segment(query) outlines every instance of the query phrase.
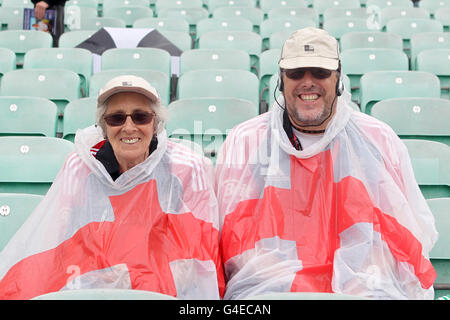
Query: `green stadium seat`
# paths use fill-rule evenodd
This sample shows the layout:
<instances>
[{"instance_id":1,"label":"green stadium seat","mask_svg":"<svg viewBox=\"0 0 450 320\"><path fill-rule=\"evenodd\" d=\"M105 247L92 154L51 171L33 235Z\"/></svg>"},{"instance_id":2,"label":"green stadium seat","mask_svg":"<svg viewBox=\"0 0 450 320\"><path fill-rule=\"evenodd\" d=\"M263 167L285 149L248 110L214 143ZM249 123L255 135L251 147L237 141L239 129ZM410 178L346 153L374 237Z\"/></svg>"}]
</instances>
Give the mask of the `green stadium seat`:
<instances>
[{"instance_id":1,"label":"green stadium seat","mask_svg":"<svg viewBox=\"0 0 450 320\"><path fill-rule=\"evenodd\" d=\"M180 58L180 74L193 70L208 69L237 69L250 71L250 57L248 53L242 50L236 49L230 49L194 49L183 52Z\"/></svg>"},{"instance_id":2,"label":"green stadium seat","mask_svg":"<svg viewBox=\"0 0 450 320\"><path fill-rule=\"evenodd\" d=\"M270 77L274 74L278 74L279 70L278 61L281 55L281 49L277 48L278 49L270 49L262 52L260 56L260 70L259 74L260 84L260 101L265 101L268 105L269 101L269 95L273 94L269 90L269 85Z\"/></svg>"},{"instance_id":3,"label":"green stadium seat","mask_svg":"<svg viewBox=\"0 0 450 320\"><path fill-rule=\"evenodd\" d=\"M411 36L410 43L411 66L411 70L416 70L416 59L418 54L422 51L429 49L450 49L450 33L446 32L425 32L423 33L418 33Z\"/></svg>"},{"instance_id":4,"label":"green stadium seat","mask_svg":"<svg viewBox=\"0 0 450 320\"><path fill-rule=\"evenodd\" d=\"M403 8L409 7L413 7L413 1L409 0L367 0L366 3L366 7L375 6L381 9L388 7L405 7Z\"/></svg>"},{"instance_id":5,"label":"green stadium seat","mask_svg":"<svg viewBox=\"0 0 450 320\"><path fill-rule=\"evenodd\" d=\"M72 71L63 69L23 69L9 72L3 76L0 89L0 95L19 96L32 96L46 98L53 101L58 107L58 114L57 133L62 133L62 118L64 113L64 109L68 102L77 99L81 97L80 82L79 75Z\"/></svg>"},{"instance_id":6,"label":"green stadium seat","mask_svg":"<svg viewBox=\"0 0 450 320\"><path fill-rule=\"evenodd\" d=\"M262 38L263 44L263 51L270 48L269 38L275 33L280 32L288 32L292 33L299 29L310 27L315 27L316 23L312 20L308 19L297 19L289 17L282 18L272 18L264 20L261 24L260 29L260 34Z\"/></svg>"},{"instance_id":7,"label":"green stadium seat","mask_svg":"<svg viewBox=\"0 0 450 320\"><path fill-rule=\"evenodd\" d=\"M89 7L98 9L99 5L99 4L98 0L68 0L70 1L66 1L65 5L66 7L71 6Z\"/></svg>"},{"instance_id":8,"label":"green stadium seat","mask_svg":"<svg viewBox=\"0 0 450 320\"><path fill-rule=\"evenodd\" d=\"M218 18L213 17L211 18L203 19L198 22L196 32L196 36L197 40L204 34L208 32L215 31L240 31L253 32L253 27L252 22L248 19L240 17Z\"/></svg>"},{"instance_id":9,"label":"green stadium seat","mask_svg":"<svg viewBox=\"0 0 450 320\"><path fill-rule=\"evenodd\" d=\"M0 47L10 48L16 55L16 62L17 66L21 67L23 65L23 61L25 53L30 50L36 48L51 48L53 43L53 39L49 33L40 31L32 30L7 30L0 32Z\"/></svg>"},{"instance_id":10,"label":"green stadium seat","mask_svg":"<svg viewBox=\"0 0 450 320\"><path fill-rule=\"evenodd\" d=\"M416 180L423 194L426 199L446 197L450 197L450 147L446 144L429 140L415 139L403 139L403 142L407 147Z\"/></svg>"},{"instance_id":11,"label":"green stadium seat","mask_svg":"<svg viewBox=\"0 0 450 320\"><path fill-rule=\"evenodd\" d=\"M149 17L153 17L153 11L150 7L140 6L124 6L116 7L116 6L104 8L103 13L103 17L110 17L122 19L127 27L132 27L136 20Z\"/></svg>"},{"instance_id":12,"label":"green stadium seat","mask_svg":"<svg viewBox=\"0 0 450 320\"><path fill-rule=\"evenodd\" d=\"M349 49L362 48L382 48L403 50L403 44L402 39L399 35L388 32L369 31L371 32L353 32L347 33L341 36L340 41L340 48L342 52Z\"/></svg>"},{"instance_id":13,"label":"green stadium seat","mask_svg":"<svg viewBox=\"0 0 450 320\"><path fill-rule=\"evenodd\" d=\"M430 259L438 275L434 284L435 292L435 299L441 296L450 294L450 250L448 245L450 242L450 198L435 198L426 200L435 218L436 229L439 233L439 237L438 240L430 253Z\"/></svg>"},{"instance_id":14,"label":"green stadium seat","mask_svg":"<svg viewBox=\"0 0 450 320\"><path fill-rule=\"evenodd\" d=\"M150 7L151 4L149 0L102 0L102 5L103 11L106 9L117 7L138 6L146 7Z\"/></svg>"},{"instance_id":15,"label":"green stadium seat","mask_svg":"<svg viewBox=\"0 0 450 320\"><path fill-rule=\"evenodd\" d=\"M389 98L411 97L440 98L440 83L438 77L431 73L420 71L372 71L364 74L360 79L360 105L361 111L367 114L371 114L371 107L377 102Z\"/></svg>"},{"instance_id":16,"label":"green stadium seat","mask_svg":"<svg viewBox=\"0 0 450 320\"><path fill-rule=\"evenodd\" d=\"M260 8L262 9L266 16L268 15L269 11L276 8L291 7L302 7L307 8L308 6L307 2L304 0L260 0Z\"/></svg>"},{"instance_id":17,"label":"green stadium seat","mask_svg":"<svg viewBox=\"0 0 450 320\"><path fill-rule=\"evenodd\" d=\"M2 26L1 30L22 30L23 28L23 16L24 12L22 7L9 7L1 6L0 9L0 22Z\"/></svg>"},{"instance_id":18,"label":"green stadium seat","mask_svg":"<svg viewBox=\"0 0 450 320\"><path fill-rule=\"evenodd\" d=\"M401 19L393 19L388 22L386 26L386 31L394 33L399 35L403 38L403 43L404 51L409 54L410 50L410 40L412 35L423 32L443 32L443 26L441 22L436 20L427 19L411 18L403 18Z\"/></svg>"},{"instance_id":19,"label":"green stadium seat","mask_svg":"<svg viewBox=\"0 0 450 320\"><path fill-rule=\"evenodd\" d=\"M450 146L450 128L449 124L450 114L450 100L438 98L412 98L407 97L403 98L398 98L386 99L378 102L372 107L371 114L372 116L381 120L386 123L403 139L422 139L435 141L444 143Z\"/></svg>"},{"instance_id":20,"label":"green stadium seat","mask_svg":"<svg viewBox=\"0 0 450 320\"><path fill-rule=\"evenodd\" d=\"M248 100L256 106L256 110L259 111L259 80L252 72L243 70L215 69L204 69L202 70L195 70L186 72L179 77L178 82L178 99L206 97L230 97L244 99Z\"/></svg>"},{"instance_id":21,"label":"green stadium seat","mask_svg":"<svg viewBox=\"0 0 450 320\"><path fill-rule=\"evenodd\" d=\"M306 8L298 6L288 7L284 7L271 9L267 14L267 19L280 18L293 18L302 20L303 19L313 20L316 24L316 27L319 27L319 15L315 8Z\"/></svg>"},{"instance_id":22,"label":"green stadium seat","mask_svg":"<svg viewBox=\"0 0 450 320\"><path fill-rule=\"evenodd\" d=\"M111 79L117 76L122 75L128 75L126 74L135 75L141 77L147 80L159 93L162 105L168 105L170 101L170 80L169 76L165 73L158 71L146 69L116 69L114 70L107 70L98 72L94 74L91 79L89 92L89 96L95 98L98 94L100 89Z\"/></svg>"},{"instance_id":23,"label":"green stadium seat","mask_svg":"<svg viewBox=\"0 0 450 320\"><path fill-rule=\"evenodd\" d=\"M149 18L144 18L136 20L133 25L133 28L152 28L156 29L160 31L164 30L167 31L175 31L180 32L189 33L189 24L186 20L179 18L169 18L151 17Z\"/></svg>"},{"instance_id":24,"label":"green stadium seat","mask_svg":"<svg viewBox=\"0 0 450 320\"><path fill-rule=\"evenodd\" d=\"M283 46L285 42L292 34L292 32L290 31L278 31L280 32L276 32L270 35L268 43L268 48L271 49L282 49Z\"/></svg>"},{"instance_id":25,"label":"green stadium seat","mask_svg":"<svg viewBox=\"0 0 450 320\"><path fill-rule=\"evenodd\" d=\"M92 73L93 62L92 53L86 49L80 48L38 48L28 51L25 55L23 68L25 69L60 68L70 70L78 74L81 82L82 96L87 96L88 94L89 83Z\"/></svg>"},{"instance_id":26,"label":"green stadium seat","mask_svg":"<svg viewBox=\"0 0 450 320\"><path fill-rule=\"evenodd\" d=\"M16 69L16 57L15 52L8 48L0 48L0 80L3 75L4 74L8 72Z\"/></svg>"},{"instance_id":27,"label":"green stadium seat","mask_svg":"<svg viewBox=\"0 0 450 320\"><path fill-rule=\"evenodd\" d=\"M182 51L186 51L191 49L193 45L191 36L187 33L185 32L175 31L163 30L158 31L165 37Z\"/></svg>"},{"instance_id":28,"label":"green stadium seat","mask_svg":"<svg viewBox=\"0 0 450 320\"><path fill-rule=\"evenodd\" d=\"M174 9L195 8L202 8L203 6L203 1L201 0L157 0L155 4L155 11L156 15L158 14L159 10L164 9Z\"/></svg>"},{"instance_id":29,"label":"green stadium seat","mask_svg":"<svg viewBox=\"0 0 450 320\"><path fill-rule=\"evenodd\" d=\"M29 0L2 0L1 4L3 8L4 7L17 7L28 8L32 8L34 7L33 3Z\"/></svg>"},{"instance_id":30,"label":"green stadium seat","mask_svg":"<svg viewBox=\"0 0 450 320\"><path fill-rule=\"evenodd\" d=\"M65 32L60 36L59 41L59 47L62 48L73 48L92 36L98 30L73 30L71 31Z\"/></svg>"},{"instance_id":31,"label":"green stadium seat","mask_svg":"<svg viewBox=\"0 0 450 320\"><path fill-rule=\"evenodd\" d=\"M359 102L360 88L360 79L362 75L370 71L385 70L402 70L407 71L409 68L409 61L407 55L402 50L396 49L370 48L362 48L358 49L349 49L341 52L341 63L343 72L349 77L351 85L352 100Z\"/></svg>"},{"instance_id":32,"label":"green stadium seat","mask_svg":"<svg viewBox=\"0 0 450 320\"><path fill-rule=\"evenodd\" d=\"M44 98L32 97L10 96L0 96L0 136L9 135L40 135L44 136L55 137L57 116L57 107L54 102Z\"/></svg>"},{"instance_id":33,"label":"green stadium seat","mask_svg":"<svg viewBox=\"0 0 450 320\"><path fill-rule=\"evenodd\" d=\"M60 138L31 136L4 136L0 138L0 168L8 168L8 170L0 170L0 192L5 193L27 193L45 195L51 185L69 153L74 150L74 143Z\"/></svg>"},{"instance_id":34,"label":"green stadium seat","mask_svg":"<svg viewBox=\"0 0 450 320\"><path fill-rule=\"evenodd\" d=\"M347 33L354 32L363 32L378 31L367 24L367 19L361 18L334 18L330 19L324 20L323 25L323 29L325 30L339 41L342 36Z\"/></svg>"},{"instance_id":35,"label":"green stadium seat","mask_svg":"<svg viewBox=\"0 0 450 320\"><path fill-rule=\"evenodd\" d=\"M444 31L449 32L450 30L450 7L446 7L444 8L440 8L435 11L434 18L442 23L444 27Z\"/></svg>"},{"instance_id":36,"label":"green stadium seat","mask_svg":"<svg viewBox=\"0 0 450 320\"><path fill-rule=\"evenodd\" d=\"M68 30L71 30L76 28L77 27L77 23L75 22L79 22L81 18L97 18L98 16L98 12L96 8L80 6L69 6L65 5L64 21L65 25Z\"/></svg>"},{"instance_id":37,"label":"green stadium seat","mask_svg":"<svg viewBox=\"0 0 450 320\"><path fill-rule=\"evenodd\" d=\"M381 9L380 16L380 21L381 27L385 30L386 25L390 20L404 18L425 19L429 19L430 15L428 11L422 8L414 7L402 7L392 6L390 7L386 7Z\"/></svg>"},{"instance_id":38,"label":"green stadium seat","mask_svg":"<svg viewBox=\"0 0 450 320\"><path fill-rule=\"evenodd\" d=\"M49 293L35 297L33 300L176 300L176 298L172 296L150 291L126 289L80 289L76 290L65 290Z\"/></svg>"},{"instance_id":39,"label":"green stadium seat","mask_svg":"<svg viewBox=\"0 0 450 320\"><path fill-rule=\"evenodd\" d=\"M158 17L163 18L178 18L186 20L189 24L190 28L190 33L195 34L196 26L199 21L205 19L209 18L209 12L204 8L197 8L192 8L164 8L158 11Z\"/></svg>"},{"instance_id":40,"label":"green stadium seat","mask_svg":"<svg viewBox=\"0 0 450 320\"><path fill-rule=\"evenodd\" d=\"M313 0L313 5L312 7L316 10L319 15L319 22L322 23L324 22L323 17L323 15L326 9L331 8L335 8L339 7L348 9L353 8L359 8L360 4L359 0L338 0L340 1L332 0Z\"/></svg>"},{"instance_id":41,"label":"green stadium seat","mask_svg":"<svg viewBox=\"0 0 450 320\"><path fill-rule=\"evenodd\" d=\"M416 70L429 72L433 73L438 76L440 80L441 92L441 97L444 98L450 99L450 48L446 49L430 49L422 51L417 55L416 60Z\"/></svg>"},{"instance_id":42,"label":"green stadium seat","mask_svg":"<svg viewBox=\"0 0 450 320\"><path fill-rule=\"evenodd\" d=\"M43 198L42 195L19 193L0 193L0 253L8 242L23 224L35 208L36 208Z\"/></svg>"},{"instance_id":43,"label":"green stadium seat","mask_svg":"<svg viewBox=\"0 0 450 320\"><path fill-rule=\"evenodd\" d=\"M70 102L66 107L64 118L64 126L63 124L64 131L62 137L64 139L74 142L75 135L77 130L85 128L95 124L96 120L97 98L95 97L89 97L87 98L83 98L76 100Z\"/></svg>"},{"instance_id":44,"label":"green stadium seat","mask_svg":"<svg viewBox=\"0 0 450 320\"><path fill-rule=\"evenodd\" d=\"M419 7L423 8L430 12L431 16L432 17L436 18L435 14L437 10L441 9L442 8L450 8L450 0L420 0L418 3Z\"/></svg>"},{"instance_id":45,"label":"green stadium seat","mask_svg":"<svg viewBox=\"0 0 450 320\"><path fill-rule=\"evenodd\" d=\"M137 47L135 48L115 48L109 49L103 52L101 62L101 70L122 69L147 69L160 71L170 76L171 74L171 55L165 50L157 48L143 47Z\"/></svg>"},{"instance_id":46,"label":"green stadium seat","mask_svg":"<svg viewBox=\"0 0 450 320\"><path fill-rule=\"evenodd\" d=\"M324 22L330 19L339 18L348 18L365 19L369 18L370 14L366 8L360 8L362 7L356 8L334 7L333 7L325 9L323 14L323 18Z\"/></svg>"},{"instance_id":47,"label":"green stadium seat","mask_svg":"<svg viewBox=\"0 0 450 320\"><path fill-rule=\"evenodd\" d=\"M257 106L247 100L232 98L206 97L208 98L194 98L180 99L172 102L168 108L171 116L170 120L166 125L168 136L189 141L190 140L202 145L204 154L215 163L217 153L228 133L234 126L258 115Z\"/></svg>"},{"instance_id":48,"label":"green stadium seat","mask_svg":"<svg viewBox=\"0 0 450 320\"><path fill-rule=\"evenodd\" d=\"M81 18L80 21L80 30L97 30L106 27L124 28L126 27L125 23L122 19L110 17L96 17L94 18Z\"/></svg>"},{"instance_id":49,"label":"green stadium seat","mask_svg":"<svg viewBox=\"0 0 450 320\"><path fill-rule=\"evenodd\" d=\"M260 8L254 7L242 7L232 6L234 7L228 6L230 7L221 7L216 9L212 12L212 16L216 18L222 18L241 17L245 18L251 21L253 25L253 31L258 32L261 24L264 19L264 12Z\"/></svg>"},{"instance_id":50,"label":"green stadium seat","mask_svg":"<svg viewBox=\"0 0 450 320\"><path fill-rule=\"evenodd\" d=\"M234 6L241 7L255 7L256 5L256 1L254 0L231 0L233 1L227 0L206 0L207 4L208 10L211 14L215 9L222 7L229 7L227 6L236 7Z\"/></svg>"}]
</instances>

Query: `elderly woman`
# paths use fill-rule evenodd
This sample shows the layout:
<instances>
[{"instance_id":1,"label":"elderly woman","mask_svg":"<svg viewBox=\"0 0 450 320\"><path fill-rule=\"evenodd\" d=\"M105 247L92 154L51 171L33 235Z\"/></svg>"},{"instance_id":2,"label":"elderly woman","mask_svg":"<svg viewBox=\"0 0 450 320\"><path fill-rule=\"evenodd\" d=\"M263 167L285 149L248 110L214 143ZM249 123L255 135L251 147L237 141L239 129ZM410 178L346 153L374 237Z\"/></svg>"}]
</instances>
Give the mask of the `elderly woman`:
<instances>
[{"instance_id":1,"label":"elderly woman","mask_svg":"<svg viewBox=\"0 0 450 320\"><path fill-rule=\"evenodd\" d=\"M211 179L211 162L187 148L168 139L164 128L166 109L161 105L157 91L142 78L127 75L116 77L107 83L98 96L97 125L78 131L75 138L75 152L69 155L48 193L29 218L0 254L0 299L28 299L51 292L74 289L97 288L115 288L153 291L184 299L218 299L223 295L224 281L218 250L219 237L217 204Z\"/></svg>"}]
</instances>

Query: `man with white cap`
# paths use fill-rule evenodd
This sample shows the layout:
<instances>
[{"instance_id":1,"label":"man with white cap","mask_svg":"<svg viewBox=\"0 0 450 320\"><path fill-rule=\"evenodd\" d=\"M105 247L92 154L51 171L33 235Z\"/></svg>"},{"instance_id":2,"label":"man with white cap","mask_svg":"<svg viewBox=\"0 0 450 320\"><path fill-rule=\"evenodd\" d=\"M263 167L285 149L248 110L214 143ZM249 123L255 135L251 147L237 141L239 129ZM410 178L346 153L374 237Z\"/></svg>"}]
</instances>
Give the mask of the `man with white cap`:
<instances>
[{"instance_id":1,"label":"man with white cap","mask_svg":"<svg viewBox=\"0 0 450 320\"><path fill-rule=\"evenodd\" d=\"M323 29L307 28L294 32L283 46L279 62L280 74L278 85L282 95L274 104L269 112L238 125L229 133L216 161L216 187L221 225L221 250L227 284L224 299L237 299L292 292L330 293L374 299L433 299L433 283L437 275L427 256L437 239L434 219L416 182L406 147L392 130L386 124L351 108L351 95L342 86L338 42Z\"/></svg>"},{"instance_id":2,"label":"man with white cap","mask_svg":"<svg viewBox=\"0 0 450 320\"><path fill-rule=\"evenodd\" d=\"M168 139L164 127L166 116L157 91L143 78L125 74L112 79L99 91L97 113L97 125L76 131L75 152L70 154L44 199L0 254L0 299L27 299L54 292L76 289L130 289L156 292L182 299L218 299L223 295L224 281L219 252L219 226L217 202L214 192L212 162L182 145Z\"/></svg>"}]
</instances>

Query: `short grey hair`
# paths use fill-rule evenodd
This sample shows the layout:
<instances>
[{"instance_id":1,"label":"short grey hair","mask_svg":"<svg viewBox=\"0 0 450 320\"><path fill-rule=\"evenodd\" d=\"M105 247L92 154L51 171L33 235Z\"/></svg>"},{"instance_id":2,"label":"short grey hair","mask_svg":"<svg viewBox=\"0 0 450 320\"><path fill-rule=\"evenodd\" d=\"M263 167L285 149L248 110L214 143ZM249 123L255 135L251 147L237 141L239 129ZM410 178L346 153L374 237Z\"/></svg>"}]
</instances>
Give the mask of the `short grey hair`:
<instances>
[{"instance_id":1,"label":"short grey hair","mask_svg":"<svg viewBox=\"0 0 450 320\"><path fill-rule=\"evenodd\" d=\"M155 136L159 132L165 127L165 123L167 122L169 117L169 113L167 107L163 105L159 102L150 102L150 106L152 110L155 114L154 124L155 132ZM106 138L106 125L104 120L104 116L108 107L108 102L109 98L103 103L97 105L96 116L96 124L101 128L104 138Z\"/></svg>"}]
</instances>

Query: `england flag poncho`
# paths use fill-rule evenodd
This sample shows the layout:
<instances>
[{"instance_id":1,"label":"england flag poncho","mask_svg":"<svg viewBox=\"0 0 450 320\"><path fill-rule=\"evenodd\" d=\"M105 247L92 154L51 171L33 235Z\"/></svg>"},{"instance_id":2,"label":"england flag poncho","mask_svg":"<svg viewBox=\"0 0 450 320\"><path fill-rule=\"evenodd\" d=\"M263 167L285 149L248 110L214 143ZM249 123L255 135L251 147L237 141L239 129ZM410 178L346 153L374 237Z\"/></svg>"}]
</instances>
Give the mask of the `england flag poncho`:
<instances>
[{"instance_id":1,"label":"england flag poncho","mask_svg":"<svg viewBox=\"0 0 450 320\"><path fill-rule=\"evenodd\" d=\"M112 288L146 290L166 294L182 299L219 299L224 290L224 281L219 252L219 225L217 201L214 194L214 179L211 162L168 138L164 129L158 131L158 146L144 162L125 172L113 181L102 164L93 155L97 151L91 148L104 139L95 126L78 131L75 140L75 152L69 155L46 196L0 254L0 299L29 299L46 293L74 289L99 288Z\"/></svg>"},{"instance_id":2,"label":"england flag poncho","mask_svg":"<svg viewBox=\"0 0 450 320\"><path fill-rule=\"evenodd\" d=\"M433 283L437 275L427 256L437 239L434 219L415 180L407 149L394 132L385 124L369 116L351 109L349 92L338 99L337 111L320 140L302 151L297 151L291 144L283 128L282 121L283 110L275 104L270 111L235 127L227 137L216 163L216 193L218 198L221 223L221 249L227 283L224 299L239 299L275 292L329 292L375 299L434 299Z\"/></svg>"}]
</instances>

